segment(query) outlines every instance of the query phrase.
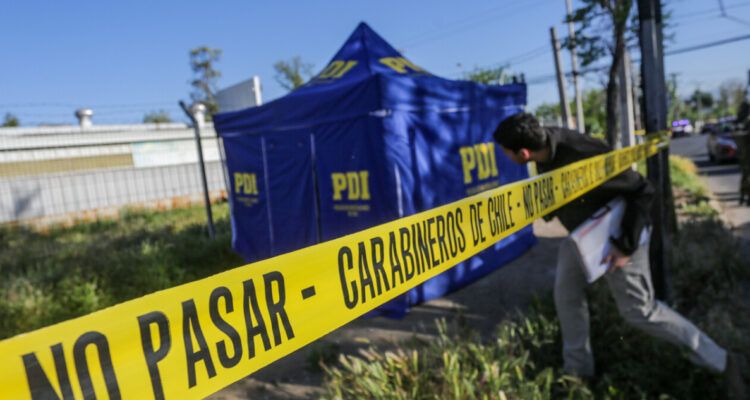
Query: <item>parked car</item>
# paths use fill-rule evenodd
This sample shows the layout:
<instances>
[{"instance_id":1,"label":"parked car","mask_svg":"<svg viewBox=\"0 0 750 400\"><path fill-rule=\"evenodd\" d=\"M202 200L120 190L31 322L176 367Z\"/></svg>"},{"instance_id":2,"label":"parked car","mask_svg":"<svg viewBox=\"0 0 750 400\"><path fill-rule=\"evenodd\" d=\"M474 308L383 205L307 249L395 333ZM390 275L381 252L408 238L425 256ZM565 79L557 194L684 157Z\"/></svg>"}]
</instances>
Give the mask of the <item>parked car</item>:
<instances>
[{"instance_id":1,"label":"parked car","mask_svg":"<svg viewBox=\"0 0 750 400\"><path fill-rule=\"evenodd\" d=\"M679 126L672 128L672 137L676 137L674 138L681 137L689 136L692 134L693 130L692 126L690 125L687 125L683 126Z\"/></svg>"},{"instance_id":2,"label":"parked car","mask_svg":"<svg viewBox=\"0 0 750 400\"><path fill-rule=\"evenodd\" d=\"M710 161L714 162L737 161L737 145L732 134L732 128L731 124L722 124L719 128L711 132L707 140L707 149Z\"/></svg>"},{"instance_id":3,"label":"parked car","mask_svg":"<svg viewBox=\"0 0 750 400\"><path fill-rule=\"evenodd\" d=\"M688 119L683 119L678 121L673 121L670 128L672 137L679 137L690 136L694 131L693 126Z\"/></svg>"},{"instance_id":4,"label":"parked car","mask_svg":"<svg viewBox=\"0 0 750 400\"><path fill-rule=\"evenodd\" d=\"M716 124L712 123L706 123L702 126L701 130L701 134L710 134L716 132Z\"/></svg>"}]
</instances>

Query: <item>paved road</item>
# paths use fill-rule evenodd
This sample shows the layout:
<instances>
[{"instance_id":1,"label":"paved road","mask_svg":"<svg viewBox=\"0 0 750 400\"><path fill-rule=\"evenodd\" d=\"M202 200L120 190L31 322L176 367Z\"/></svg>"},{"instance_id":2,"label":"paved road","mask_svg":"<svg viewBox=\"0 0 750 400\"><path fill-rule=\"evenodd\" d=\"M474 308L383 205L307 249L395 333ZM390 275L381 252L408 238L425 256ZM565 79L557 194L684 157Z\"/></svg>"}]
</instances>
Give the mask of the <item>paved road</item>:
<instances>
[{"instance_id":1,"label":"paved road","mask_svg":"<svg viewBox=\"0 0 750 400\"><path fill-rule=\"evenodd\" d=\"M735 228L742 237L750 240L750 207L738 205L740 171L737 163L725 163L719 164L709 161L706 145L707 135L697 135L688 137L673 139L670 148L671 154L680 155L692 159L699 168L699 172L706 180L708 188L716 196L731 227Z\"/></svg>"}]
</instances>

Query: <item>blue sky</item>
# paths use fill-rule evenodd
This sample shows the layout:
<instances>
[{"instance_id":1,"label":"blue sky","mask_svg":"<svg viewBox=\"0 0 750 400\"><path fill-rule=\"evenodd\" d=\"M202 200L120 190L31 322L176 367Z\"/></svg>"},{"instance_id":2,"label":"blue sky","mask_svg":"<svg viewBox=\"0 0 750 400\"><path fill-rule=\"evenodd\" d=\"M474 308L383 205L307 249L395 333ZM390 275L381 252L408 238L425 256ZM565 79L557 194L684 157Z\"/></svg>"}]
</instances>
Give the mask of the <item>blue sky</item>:
<instances>
[{"instance_id":1,"label":"blue sky","mask_svg":"<svg viewBox=\"0 0 750 400\"><path fill-rule=\"evenodd\" d=\"M3 5L3 22L0 26L0 77L0 116L10 111L19 117L23 126L44 123L75 123L74 109L85 106L94 109L94 124L138 123L148 111L164 109L176 120L185 120L176 102L188 98L191 73L188 64L188 50L201 44L223 49L224 54L217 67L223 74L218 86L225 87L258 74L262 82L264 103L286 93L274 80L273 62L297 56L314 65L315 72L321 70L360 21L366 22L397 49L404 51L406 57L434 74L454 78L475 66L492 66L510 60L511 71L524 72L528 80L554 73L548 28L555 25L561 38L567 35L564 0L519 0L343 1L288 1L229 2L161 1L96 2L8 1ZM750 33L750 0L723 0L729 14L747 24L720 17L718 0L669 0L675 40L668 47L676 49ZM678 73L679 90L684 96L696 87L714 91L723 80L740 79L745 83L750 65L750 39L717 47L665 58L667 73ZM558 101L554 79L529 86L529 105L532 109L541 103ZM584 79L584 87L600 87L603 77L591 74ZM570 70L569 56L564 54L564 68Z\"/></svg>"}]
</instances>

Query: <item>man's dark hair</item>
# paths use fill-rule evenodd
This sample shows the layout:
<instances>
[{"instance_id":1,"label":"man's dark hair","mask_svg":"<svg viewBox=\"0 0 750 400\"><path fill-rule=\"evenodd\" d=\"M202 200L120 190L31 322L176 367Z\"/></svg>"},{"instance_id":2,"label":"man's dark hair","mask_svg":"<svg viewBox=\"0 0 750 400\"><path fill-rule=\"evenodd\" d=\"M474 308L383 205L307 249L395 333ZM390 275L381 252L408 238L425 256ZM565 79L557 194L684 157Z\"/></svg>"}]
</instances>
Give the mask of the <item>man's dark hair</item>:
<instances>
[{"instance_id":1,"label":"man's dark hair","mask_svg":"<svg viewBox=\"0 0 750 400\"><path fill-rule=\"evenodd\" d=\"M522 148L534 151L541 150L547 143L547 134L534 116L528 113L519 113L506 118L500 123L493 134L495 141L502 146L515 152Z\"/></svg>"}]
</instances>

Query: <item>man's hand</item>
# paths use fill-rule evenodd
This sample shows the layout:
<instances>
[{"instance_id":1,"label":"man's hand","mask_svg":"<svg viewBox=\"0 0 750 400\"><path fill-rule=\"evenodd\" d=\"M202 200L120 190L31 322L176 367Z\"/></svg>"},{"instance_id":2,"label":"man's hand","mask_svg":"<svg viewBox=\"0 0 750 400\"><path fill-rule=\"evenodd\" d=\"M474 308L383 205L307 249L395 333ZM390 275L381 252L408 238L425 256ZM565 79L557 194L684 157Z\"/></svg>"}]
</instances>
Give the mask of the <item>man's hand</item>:
<instances>
[{"instance_id":1,"label":"man's hand","mask_svg":"<svg viewBox=\"0 0 750 400\"><path fill-rule=\"evenodd\" d=\"M630 257L624 254L618 249L613 245L610 251L602 260L600 264L605 264L611 261L610 269L608 269L608 273L611 273L618 268L622 267L629 261Z\"/></svg>"}]
</instances>

